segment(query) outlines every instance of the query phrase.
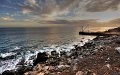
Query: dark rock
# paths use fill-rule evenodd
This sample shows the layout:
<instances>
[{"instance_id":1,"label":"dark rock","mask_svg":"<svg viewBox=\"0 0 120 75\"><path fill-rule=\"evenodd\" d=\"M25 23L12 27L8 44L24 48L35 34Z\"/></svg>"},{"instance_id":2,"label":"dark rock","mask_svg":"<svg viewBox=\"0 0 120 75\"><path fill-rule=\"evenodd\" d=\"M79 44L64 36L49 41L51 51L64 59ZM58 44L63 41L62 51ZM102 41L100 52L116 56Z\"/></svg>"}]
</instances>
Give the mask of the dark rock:
<instances>
[{"instance_id":1,"label":"dark rock","mask_svg":"<svg viewBox=\"0 0 120 75\"><path fill-rule=\"evenodd\" d=\"M59 57L59 53L55 52L57 51L52 51L51 54L52 56Z\"/></svg>"},{"instance_id":2,"label":"dark rock","mask_svg":"<svg viewBox=\"0 0 120 75\"><path fill-rule=\"evenodd\" d=\"M22 65L20 66L19 67L16 72L16 75L23 75L24 73L32 70L32 67L28 66L27 67Z\"/></svg>"},{"instance_id":3,"label":"dark rock","mask_svg":"<svg viewBox=\"0 0 120 75\"><path fill-rule=\"evenodd\" d=\"M60 56L66 55L66 52L65 51L61 51L60 54Z\"/></svg>"},{"instance_id":4,"label":"dark rock","mask_svg":"<svg viewBox=\"0 0 120 75\"><path fill-rule=\"evenodd\" d=\"M79 46L78 45L74 45L75 49Z\"/></svg>"},{"instance_id":5,"label":"dark rock","mask_svg":"<svg viewBox=\"0 0 120 75\"><path fill-rule=\"evenodd\" d=\"M4 58L2 57L0 57L0 60L4 60L2 61L12 59L16 58L15 57L15 55L11 55L13 56L8 56Z\"/></svg>"},{"instance_id":6,"label":"dark rock","mask_svg":"<svg viewBox=\"0 0 120 75\"><path fill-rule=\"evenodd\" d=\"M48 56L46 52L42 53L38 53L37 57L33 62L34 67L35 66L39 63L45 63L48 58Z\"/></svg>"},{"instance_id":7,"label":"dark rock","mask_svg":"<svg viewBox=\"0 0 120 75\"><path fill-rule=\"evenodd\" d=\"M3 72L2 75L16 75L14 72L7 70Z\"/></svg>"},{"instance_id":8,"label":"dark rock","mask_svg":"<svg viewBox=\"0 0 120 75\"><path fill-rule=\"evenodd\" d=\"M51 55L47 61L47 65L50 65L54 66L58 65L60 60L59 55L60 54L55 51L53 51L52 50Z\"/></svg>"},{"instance_id":9,"label":"dark rock","mask_svg":"<svg viewBox=\"0 0 120 75\"><path fill-rule=\"evenodd\" d=\"M49 60L48 58L47 65L55 66L60 64L59 63L60 59L58 58L59 59L55 58L50 58Z\"/></svg>"}]
</instances>

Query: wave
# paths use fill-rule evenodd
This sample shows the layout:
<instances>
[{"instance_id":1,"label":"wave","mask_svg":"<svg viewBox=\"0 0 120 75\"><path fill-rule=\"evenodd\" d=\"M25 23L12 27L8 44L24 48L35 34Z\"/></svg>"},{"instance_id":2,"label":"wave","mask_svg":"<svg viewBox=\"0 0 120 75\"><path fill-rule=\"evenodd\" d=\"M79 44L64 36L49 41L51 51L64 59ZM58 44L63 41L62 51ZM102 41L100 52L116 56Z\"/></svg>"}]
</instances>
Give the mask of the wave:
<instances>
[{"instance_id":1,"label":"wave","mask_svg":"<svg viewBox=\"0 0 120 75\"><path fill-rule=\"evenodd\" d=\"M0 54L0 58L5 58L9 57L14 56L17 54L12 52L11 52L9 53L2 53Z\"/></svg>"},{"instance_id":2,"label":"wave","mask_svg":"<svg viewBox=\"0 0 120 75\"><path fill-rule=\"evenodd\" d=\"M18 64L18 61L19 63L22 58L18 58L16 59L8 60L0 62L0 64L3 66L0 66L0 73L4 72L6 70L14 70L18 67L15 66Z\"/></svg>"},{"instance_id":3,"label":"wave","mask_svg":"<svg viewBox=\"0 0 120 75\"><path fill-rule=\"evenodd\" d=\"M89 41L88 38L84 38L86 39L81 39L81 41L77 41L69 44L57 45L59 44L54 44L46 46L44 46L35 50L22 52L21 50L21 55L16 55L18 56L14 59L2 61L0 61L1 66L0 64L0 73L4 72L6 70L16 70L19 62L24 59L25 59L24 64L26 66L33 65L33 59L35 59L36 58L38 53L41 52L49 52L47 53L51 54L51 51L55 51L55 49L57 53L58 51L59 55L61 51L70 52L73 48L74 50L74 45L82 46L87 42ZM14 56L17 54L13 52L8 53L0 54L0 57L5 58L13 55ZM14 50L20 50L20 47L15 47ZM91 40L95 37L91 37L89 39Z\"/></svg>"}]
</instances>

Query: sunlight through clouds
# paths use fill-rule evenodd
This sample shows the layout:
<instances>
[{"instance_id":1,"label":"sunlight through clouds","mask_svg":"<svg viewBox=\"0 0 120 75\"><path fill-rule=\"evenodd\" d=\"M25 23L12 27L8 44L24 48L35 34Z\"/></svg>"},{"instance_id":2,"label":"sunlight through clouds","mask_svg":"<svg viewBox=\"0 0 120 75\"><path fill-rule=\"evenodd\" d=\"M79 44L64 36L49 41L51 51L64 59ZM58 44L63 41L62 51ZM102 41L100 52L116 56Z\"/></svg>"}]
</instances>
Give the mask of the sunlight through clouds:
<instances>
[{"instance_id":1,"label":"sunlight through clouds","mask_svg":"<svg viewBox=\"0 0 120 75\"><path fill-rule=\"evenodd\" d=\"M114 19L119 20L116 18L120 18L120 0L0 0L0 14L1 20L7 20L21 21L21 22L26 20L29 21L33 21L37 23L39 23L44 20L44 21L48 21L46 23L49 21L68 20L66 21L71 20L75 21L84 20L88 20L93 19L100 22L106 22L110 21ZM55 21L54 23L56 23Z\"/></svg>"}]
</instances>

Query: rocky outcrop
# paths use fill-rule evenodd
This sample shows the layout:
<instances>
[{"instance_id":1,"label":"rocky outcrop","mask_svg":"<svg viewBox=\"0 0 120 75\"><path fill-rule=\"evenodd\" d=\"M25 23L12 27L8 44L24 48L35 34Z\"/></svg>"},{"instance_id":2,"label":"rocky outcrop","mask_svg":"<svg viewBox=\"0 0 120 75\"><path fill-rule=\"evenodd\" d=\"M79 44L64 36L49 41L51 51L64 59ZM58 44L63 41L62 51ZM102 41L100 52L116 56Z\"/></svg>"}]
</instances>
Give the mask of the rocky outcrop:
<instances>
[{"instance_id":1,"label":"rocky outcrop","mask_svg":"<svg viewBox=\"0 0 120 75\"><path fill-rule=\"evenodd\" d=\"M76 47L69 52L62 51L59 53L55 52L57 51L52 51L50 56L47 52L42 53L38 53L37 57L34 61L33 65L31 69L29 68L27 69L26 67L22 66L22 68L20 68L16 74L18 75L24 73L24 75L119 75L120 73L120 54L119 49L120 51L120 44L116 41L120 41L120 36L116 35L117 36L112 36L96 37L95 39L91 40L85 44L85 45L81 47L77 45L74 46ZM11 71L7 72L7 70L4 75L8 74L6 73L11 73ZM23 65L23 63L18 64L21 65ZM13 71L12 74L14 74Z\"/></svg>"},{"instance_id":2,"label":"rocky outcrop","mask_svg":"<svg viewBox=\"0 0 120 75\"><path fill-rule=\"evenodd\" d=\"M44 53L39 53L38 52L37 57L34 61L33 65L35 66L39 63L45 63L48 58L48 56L46 52L42 52Z\"/></svg>"}]
</instances>

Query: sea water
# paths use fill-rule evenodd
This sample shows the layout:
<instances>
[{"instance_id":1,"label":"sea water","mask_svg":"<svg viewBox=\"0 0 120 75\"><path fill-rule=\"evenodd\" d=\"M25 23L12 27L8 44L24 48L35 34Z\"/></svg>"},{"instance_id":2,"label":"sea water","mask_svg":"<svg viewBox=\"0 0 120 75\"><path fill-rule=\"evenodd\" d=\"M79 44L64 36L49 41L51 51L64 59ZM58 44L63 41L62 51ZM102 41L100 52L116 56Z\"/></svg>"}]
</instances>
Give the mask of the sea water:
<instances>
[{"instance_id":1,"label":"sea water","mask_svg":"<svg viewBox=\"0 0 120 75\"><path fill-rule=\"evenodd\" d=\"M15 70L17 68L17 64L23 59L25 59L26 66L31 65L32 65L33 61L33 58L31 57L36 57L37 53L46 51L47 52L50 54L50 52L55 50L59 53L61 52L59 51L64 51L68 52L75 47L74 46L74 45L78 45L81 46L85 44L88 40L95 38L94 36L85 36L79 35L79 31L82 29L80 27L70 26L64 26L62 27L50 27L32 28L0 28L0 73L1 73L6 70Z\"/></svg>"}]
</instances>

